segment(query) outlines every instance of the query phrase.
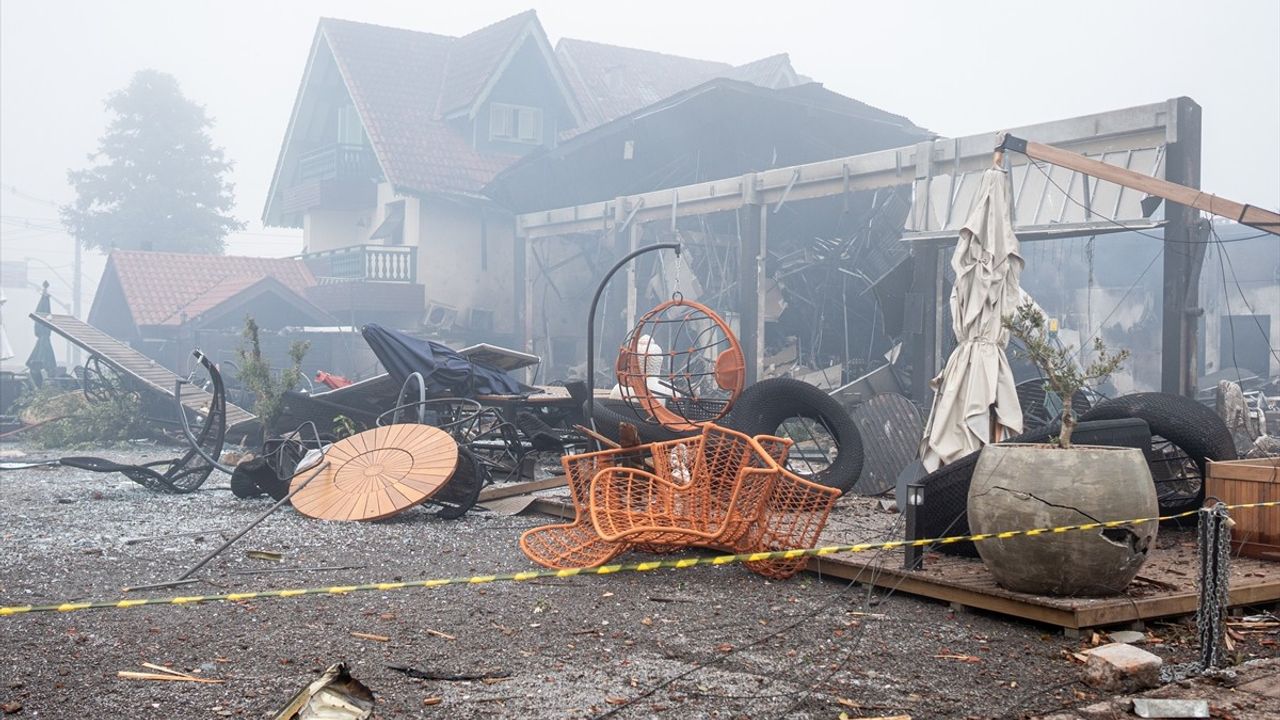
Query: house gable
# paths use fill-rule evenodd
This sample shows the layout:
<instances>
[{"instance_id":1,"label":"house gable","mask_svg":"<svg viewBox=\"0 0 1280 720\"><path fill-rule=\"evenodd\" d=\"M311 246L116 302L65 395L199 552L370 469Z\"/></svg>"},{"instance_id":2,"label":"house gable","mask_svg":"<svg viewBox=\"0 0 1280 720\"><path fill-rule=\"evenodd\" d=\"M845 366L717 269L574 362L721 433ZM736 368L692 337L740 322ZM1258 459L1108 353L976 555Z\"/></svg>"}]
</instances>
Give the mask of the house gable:
<instances>
[{"instance_id":1,"label":"house gable","mask_svg":"<svg viewBox=\"0 0 1280 720\"><path fill-rule=\"evenodd\" d=\"M576 97L534 12L528 11L458 39L450 51L449 68L441 95L439 110L442 116L452 119L465 117L484 126L488 118L484 111L491 103L517 100L554 113L555 124L563 128L578 127L583 121Z\"/></svg>"},{"instance_id":2,"label":"house gable","mask_svg":"<svg viewBox=\"0 0 1280 720\"><path fill-rule=\"evenodd\" d=\"M88 317L88 323L109 335L132 345L142 339L131 308L125 294L113 256L109 256L106 266L97 288Z\"/></svg>"},{"instance_id":3,"label":"house gable","mask_svg":"<svg viewBox=\"0 0 1280 720\"><path fill-rule=\"evenodd\" d=\"M370 167L371 173L382 174L382 161L377 156L377 148L371 146L364 122L339 68L322 23L317 29L275 168L263 214L264 225L273 226L302 227L301 215L288 213L283 201L285 189L298 182L301 162L311 152L328 145L365 146L375 159L376 167Z\"/></svg>"},{"instance_id":4,"label":"house gable","mask_svg":"<svg viewBox=\"0 0 1280 720\"><path fill-rule=\"evenodd\" d=\"M523 154L535 148L553 146L562 131L578 127L579 120L567 89L562 86L558 66L534 33L527 33L513 48L509 60L493 77L488 89L477 105L471 118L474 145L482 151Z\"/></svg>"}]
</instances>

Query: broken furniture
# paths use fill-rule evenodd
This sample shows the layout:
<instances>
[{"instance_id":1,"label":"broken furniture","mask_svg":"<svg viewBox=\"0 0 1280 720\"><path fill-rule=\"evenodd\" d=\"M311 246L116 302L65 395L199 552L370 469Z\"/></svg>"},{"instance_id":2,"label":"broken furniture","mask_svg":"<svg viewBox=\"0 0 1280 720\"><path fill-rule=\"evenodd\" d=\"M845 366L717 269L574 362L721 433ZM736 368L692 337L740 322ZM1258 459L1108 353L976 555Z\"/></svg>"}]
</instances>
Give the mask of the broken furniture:
<instances>
[{"instance_id":1,"label":"broken furniture","mask_svg":"<svg viewBox=\"0 0 1280 720\"><path fill-rule=\"evenodd\" d=\"M330 465L315 481L293 497L293 504L298 511L311 517L329 520L374 520L388 517L429 500L443 502L444 498L436 497L454 477L459 461L459 446L446 431L425 425L397 424L372 429L335 442L325 451L325 461ZM299 474L293 481L294 489L303 479ZM473 493L478 494L479 486L475 484Z\"/></svg>"},{"instance_id":2,"label":"broken furniture","mask_svg":"<svg viewBox=\"0 0 1280 720\"><path fill-rule=\"evenodd\" d=\"M594 567L631 548L666 551L693 546L743 553L813 547L840 492L788 473L778 462L784 460L791 441L778 438L749 436L708 423L696 437L634 447L564 457L563 461L575 508L575 522L532 529L521 535L521 549L538 564L554 568ZM788 578L805 566L802 559L764 560L745 563L750 570L772 578Z\"/></svg>"},{"instance_id":3,"label":"broken furniture","mask_svg":"<svg viewBox=\"0 0 1280 720\"><path fill-rule=\"evenodd\" d=\"M62 465L97 472L118 472L150 490L166 493L188 493L198 489L218 465L226 435L229 407L225 399L225 390L220 373L215 365L197 349L192 354L209 375L213 391L206 404L196 412L183 402L184 393L175 394L175 399L191 448L179 458L137 465L122 464L96 457L66 457L59 459ZM191 432L185 416L190 411L203 418L203 422L198 433ZM175 378L175 389L180 388L182 381Z\"/></svg>"},{"instance_id":4,"label":"broken furniture","mask_svg":"<svg viewBox=\"0 0 1280 720\"><path fill-rule=\"evenodd\" d=\"M47 327L88 352L91 357L95 356L101 358L97 362L112 369L128 379L129 389L143 392L148 396L157 396L167 402L172 402L174 385L180 378L155 361L122 342L74 317L66 315L32 313L31 318L37 323ZM227 401L226 406L226 428L228 433L244 432L257 420L254 415ZM184 393L182 405L200 415L211 403L212 395L205 390L194 388Z\"/></svg>"}]
</instances>

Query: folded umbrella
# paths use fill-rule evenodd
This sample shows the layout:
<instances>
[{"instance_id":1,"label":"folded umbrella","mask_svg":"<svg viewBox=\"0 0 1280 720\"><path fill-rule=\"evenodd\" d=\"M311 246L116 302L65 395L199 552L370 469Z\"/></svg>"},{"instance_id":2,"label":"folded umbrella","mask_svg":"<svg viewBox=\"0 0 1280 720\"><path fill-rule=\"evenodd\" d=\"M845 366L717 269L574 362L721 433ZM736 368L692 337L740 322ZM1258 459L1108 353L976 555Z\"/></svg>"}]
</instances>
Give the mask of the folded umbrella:
<instances>
[{"instance_id":1,"label":"folded umbrella","mask_svg":"<svg viewBox=\"0 0 1280 720\"><path fill-rule=\"evenodd\" d=\"M920 450L922 463L929 472L979 449L991 440L994 429L996 440L1022 432L1023 420L1014 379L1005 351L1009 336L1001 321L1029 299L1020 287L1020 274L1024 263L1013 228L1012 207L1007 173L998 167L985 171L970 213L962 229L951 263L956 277L950 300L954 335L959 342L940 374L929 383L936 393Z\"/></svg>"}]
</instances>

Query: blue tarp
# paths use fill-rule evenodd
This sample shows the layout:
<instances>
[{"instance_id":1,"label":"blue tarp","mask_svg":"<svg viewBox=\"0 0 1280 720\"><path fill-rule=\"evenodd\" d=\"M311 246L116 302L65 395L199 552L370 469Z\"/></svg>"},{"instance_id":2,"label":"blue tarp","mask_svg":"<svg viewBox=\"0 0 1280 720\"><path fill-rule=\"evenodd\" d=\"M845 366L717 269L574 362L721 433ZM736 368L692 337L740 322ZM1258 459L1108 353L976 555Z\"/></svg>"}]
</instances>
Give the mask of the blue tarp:
<instances>
[{"instance_id":1,"label":"blue tarp","mask_svg":"<svg viewBox=\"0 0 1280 720\"><path fill-rule=\"evenodd\" d=\"M460 397L472 397L478 395L519 395L529 393L532 389L521 384L504 371L471 361L447 346L430 340L420 339L372 323L362 327L362 335L387 372L401 385L414 372L420 373L426 381L428 392L434 394L449 394Z\"/></svg>"}]
</instances>

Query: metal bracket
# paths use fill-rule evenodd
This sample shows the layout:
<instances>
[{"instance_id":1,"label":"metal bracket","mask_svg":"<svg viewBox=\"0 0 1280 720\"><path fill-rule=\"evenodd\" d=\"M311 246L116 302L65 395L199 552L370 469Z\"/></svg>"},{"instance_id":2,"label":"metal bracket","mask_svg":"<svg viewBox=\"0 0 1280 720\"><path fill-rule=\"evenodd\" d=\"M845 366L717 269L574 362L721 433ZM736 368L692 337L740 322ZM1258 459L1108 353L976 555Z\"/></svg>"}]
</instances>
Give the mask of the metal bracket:
<instances>
[{"instance_id":1,"label":"metal bracket","mask_svg":"<svg viewBox=\"0 0 1280 720\"><path fill-rule=\"evenodd\" d=\"M1027 146L1027 140L1012 135L1008 133L1001 133L998 139L1000 141L996 149L1011 150L1022 154L1026 154Z\"/></svg>"}]
</instances>

